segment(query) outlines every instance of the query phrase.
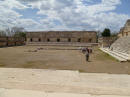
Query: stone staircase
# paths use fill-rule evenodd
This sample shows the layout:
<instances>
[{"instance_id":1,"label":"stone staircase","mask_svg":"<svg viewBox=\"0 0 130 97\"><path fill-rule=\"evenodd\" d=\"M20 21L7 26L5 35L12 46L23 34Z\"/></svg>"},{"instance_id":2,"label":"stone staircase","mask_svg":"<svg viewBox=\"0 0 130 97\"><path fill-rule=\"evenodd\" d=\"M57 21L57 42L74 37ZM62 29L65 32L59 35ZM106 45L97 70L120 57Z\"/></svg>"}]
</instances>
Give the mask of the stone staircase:
<instances>
[{"instance_id":1,"label":"stone staircase","mask_svg":"<svg viewBox=\"0 0 130 97\"><path fill-rule=\"evenodd\" d=\"M112 56L118 60L122 62L125 61L130 61L130 37L123 37L121 38L120 38L113 43L110 48L100 48L103 52L107 53Z\"/></svg>"},{"instance_id":2,"label":"stone staircase","mask_svg":"<svg viewBox=\"0 0 130 97\"><path fill-rule=\"evenodd\" d=\"M120 38L111 45L111 49L112 47L114 51L122 52L123 53L130 54L130 36L126 37L122 37Z\"/></svg>"},{"instance_id":3,"label":"stone staircase","mask_svg":"<svg viewBox=\"0 0 130 97\"><path fill-rule=\"evenodd\" d=\"M80 73L77 71L57 70L53 70L33 69L28 69L8 68L0 68L0 97L46 97L130 97L130 75L124 75L108 74L88 73Z\"/></svg>"},{"instance_id":4,"label":"stone staircase","mask_svg":"<svg viewBox=\"0 0 130 97\"><path fill-rule=\"evenodd\" d=\"M122 62L130 61L130 55L125 53L114 50L110 50L109 48L101 48L99 49L106 53L112 56L119 61Z\"/></svg>"}]
</instances>

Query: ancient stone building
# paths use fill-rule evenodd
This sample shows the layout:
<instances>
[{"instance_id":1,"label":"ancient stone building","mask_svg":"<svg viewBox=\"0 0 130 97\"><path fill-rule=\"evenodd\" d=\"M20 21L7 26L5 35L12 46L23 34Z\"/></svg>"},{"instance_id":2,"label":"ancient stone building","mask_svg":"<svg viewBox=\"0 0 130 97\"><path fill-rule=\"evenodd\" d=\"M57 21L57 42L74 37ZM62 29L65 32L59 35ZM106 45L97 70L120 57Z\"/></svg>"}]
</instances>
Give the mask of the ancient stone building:
<instances>
[{"instance_id":1,"label":"ancient stone building","mask_svg":"<svg viewBox=\"0 0 130 97\"><path fill-rule=\"evenodd\" d=\"M128 19L125 25L123 25L125 26L121 28L119 33L118 36L119 37L123 37L130 36L130 19Z\"/></svg>"},{"instance_id":2,"label":"ancient stone building","mask_svg":"<svg viewBox=\"0 0 130 97\"><path fill-rule=\"evenodd\" d=\"M5 47L12 46L16 46L25 45L25 38L19 37L12 37L0 36L0 47Z\"/></svg>"},{"instance_id":3,"label":"ancient stone building","mask_svg":"<svg viewBox=\"0 0 130 97\"><path fill-rule=\"evenodd\" d=\"M42 32L27 32L27 42L72 42L87 43L96 43L97 41L97 33L94 31L44 31Z\"/></svg>"},{"instance_id":4,"label":"ancient stone building","mask_svg":"<svg viewBox=\"0 0 130 97\"><path fill-rule=\"evenodd\" d=\"M126 61L130 61L130 18L129 21L128 19L125 25L125 26L120 29L120 33L118 35L118 39L108 48L101 48L101 50L105 52L106 53L107 53L115 58L121 62Z\"/></svg>"}]
</instances>

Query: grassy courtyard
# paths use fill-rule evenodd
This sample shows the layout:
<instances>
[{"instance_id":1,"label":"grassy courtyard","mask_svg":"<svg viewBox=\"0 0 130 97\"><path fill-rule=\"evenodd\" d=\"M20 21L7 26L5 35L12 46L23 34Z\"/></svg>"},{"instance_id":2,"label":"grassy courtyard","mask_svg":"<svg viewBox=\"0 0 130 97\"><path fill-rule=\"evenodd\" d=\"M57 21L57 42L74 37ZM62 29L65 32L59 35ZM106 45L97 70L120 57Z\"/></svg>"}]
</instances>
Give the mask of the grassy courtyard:
<instances>
[{"instance_id":1,"label":"grassy courtyard","mask_svg":"<svg viewBox=\"0 0 130 97\"><path fill-rule=\"evenodd\" d=\"M49 47L45 46L41 47L37 46L21 46L17 47L12 47L4 48L0 48L0 67L13 68L28 68L47 69L51 69L70 70L79 70L80 72L95 73L102 73L121 74L130 74L130 62L125 62L121 63L116 60L112 57L104 53L97 48L94 48L93 54L91 54L90 58L90 62L86 62L85 59L85 55L80 52L82 51L76 50L63 50L64 49L75 49L75 47ZM38 48L43 48L45 49L38 50ZM58 49L63 49L61 50Z\"/></svg>"}]
</instances>

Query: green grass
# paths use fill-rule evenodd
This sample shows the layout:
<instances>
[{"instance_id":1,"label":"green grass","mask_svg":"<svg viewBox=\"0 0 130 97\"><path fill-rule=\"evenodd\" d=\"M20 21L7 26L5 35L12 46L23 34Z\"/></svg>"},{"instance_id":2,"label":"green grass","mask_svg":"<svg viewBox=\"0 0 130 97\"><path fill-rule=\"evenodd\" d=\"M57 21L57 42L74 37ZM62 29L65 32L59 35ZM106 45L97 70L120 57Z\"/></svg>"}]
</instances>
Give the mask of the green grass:
<instances>
[{"instance_id":1,"label":"green grass","mask_svg":"<svg viewBox=\"0 0 130 97\"><path fill-rule=\"evenodd\" d=\"M81 73L87 72L84 70L79 69L78 71Z\"/></svg>"},{"instance_id":2,"label":"green grass","mask_svg":"<svg viewBox=\"0 0 130 97\"><path fill-rule=\"evenodd\" d=\"M38 67L44 65L46 63L43 61L29 61L22 65L23 68L29 68ZM47 66L46 65L46 67L47 67Z\"/></svg>"},{"instance_id":3,"label":"green grass","mask_svg":"<svg viewBox=\"0 0 130 97\"><path fill-rule=\"evenodd\" d=\"M104 52L99 49L98 48L99 52L98 57L97 58L101 60L108 60L119 61L117 59L108 54Z\"/></svg>"},{"instance_id":4,"label":"green grass","mask_svg":"<svg viewBox=\"0 0 130 97\"><path fill-rule=\"evenodd\" d=\"M0 67L4 67L6 65L4 64L0 64Z\"/></svg>"},{"instance_id":5,"label":"green grass","mask_svg":"<svg viewBox=\"0 0 130 97\"><path fill-rule=\"evenodd\" d=\"M23 68L29 68L33 67L35 62L31 61L28 62L22 65Z\"/></svg>"}]
</instances>

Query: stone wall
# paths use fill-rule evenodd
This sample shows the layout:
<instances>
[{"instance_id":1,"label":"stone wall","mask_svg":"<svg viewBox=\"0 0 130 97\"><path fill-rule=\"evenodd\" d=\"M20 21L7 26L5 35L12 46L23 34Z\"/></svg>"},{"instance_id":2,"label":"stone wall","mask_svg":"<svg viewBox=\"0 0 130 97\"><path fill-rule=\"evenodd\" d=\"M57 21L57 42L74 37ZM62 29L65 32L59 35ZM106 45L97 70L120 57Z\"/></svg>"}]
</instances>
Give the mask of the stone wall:
<instances>
[{"instance_id":1,"label":"stone wall","mask_svg":"<svg viewBox=\"0 0 130 97\"><path fill-rule=\"evenodd\" d=\"M97 41L97 33L94 31L51 31L45 32L45 31L43 32L27 32L27 42L74 42L89 43L96 43Z\"/></svg>"},{"instance_id":2,"label":"stone wall","mask_svg":"<svg viewBox=\"0 0 130 97\"><path fill-rule=\"evenodd\" d=\"M14 46L18 46L26 44L25 43L25 39L24 38L16 37L0 37L0 47Z\"/></svg>"},{"instance_id":3,"label":"stone wall","mask_svg":"<svg viewBox=\"0 0 130 97\"><path fill-rule=\"evenodd\" d=\"M125 37L130 36L130 19L128 20L127 21L124 26L124 27L121 28L119 34L118 35L119 39L121 37Z\"/></svg>"}]
</instances>

